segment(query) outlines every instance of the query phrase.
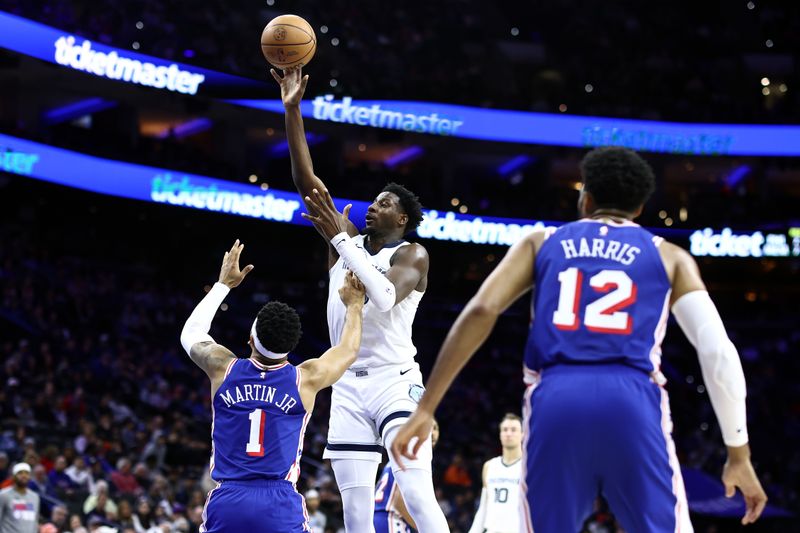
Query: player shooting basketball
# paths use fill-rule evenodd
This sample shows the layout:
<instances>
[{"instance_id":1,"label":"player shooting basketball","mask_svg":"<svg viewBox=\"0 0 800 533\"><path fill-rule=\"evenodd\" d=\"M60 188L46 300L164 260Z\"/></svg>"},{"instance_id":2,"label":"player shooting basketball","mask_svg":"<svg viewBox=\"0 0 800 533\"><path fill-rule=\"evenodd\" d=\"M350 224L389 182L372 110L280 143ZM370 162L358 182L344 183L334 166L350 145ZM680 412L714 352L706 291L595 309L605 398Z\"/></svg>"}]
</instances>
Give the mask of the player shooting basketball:
<instances>
[{"instance_id":1,"label":"player shooting basketball","mask_svg":"<svg viewBox=\"0 0 800 533\"><path fill-rule=\"evenodd\" d=\"M429 258L424 246L405 241L404 236L415 229L422 220L421 206L416 196L400 185L388 184L368 207L363 235L348 218L349 206L341 213L336 210L326 186L315 174L306 140L300 105L308 80L299 67L284 71L283 77L270 71L279 85L286 112L286 128L291 157L293 180L309 211L308 216L328 244L329 293L327 314L331 343L336 344L342 332L344 308L336 296L346 270L352 270L364 283L369 300L364 307L363 338L357 361L334 386L327 446L323 456L330 459L342 497L346 530L352 532L371 531L373 526L373 489L383 447L390 445L397 429L414 411L423 392L422 375L415 360L416 350L411 338L412 323L419 303L427 287ZM446 520L436 500L431 475L432 452L429 432L421 443L422 454L402 472L392 465L409 511L421 533L441 533L448 530Z\"/></svg>"}]
</instances>

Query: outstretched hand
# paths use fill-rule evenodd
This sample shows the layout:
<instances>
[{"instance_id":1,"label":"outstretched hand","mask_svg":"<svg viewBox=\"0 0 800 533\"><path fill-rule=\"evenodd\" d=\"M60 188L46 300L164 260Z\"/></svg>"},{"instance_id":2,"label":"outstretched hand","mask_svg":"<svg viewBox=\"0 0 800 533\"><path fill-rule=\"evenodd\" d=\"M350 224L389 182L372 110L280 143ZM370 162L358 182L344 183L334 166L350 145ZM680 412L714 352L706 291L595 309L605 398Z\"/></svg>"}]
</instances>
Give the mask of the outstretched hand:
<instances>
[{"instance_id":1,"label":"outstretched hand","mask_svg":"<svg viewBox=\"0 0 800 533\"><path fill-rule=\"evenodd\" d=\"M238 286L243 280L249 272L253 270L254 266L250 263L241 271L239 267L239 260L244 244L241 244L238 238L229 251L225 252L218 281L232 289Z\"/></svg>"},{"instance_id":2,"label":"outstretched hand","mask_svg":"<svg viewBox=\"0 0 800 533\"><path fill-rule=\"evenodd\" d=\"M347 204L342 213L337 210L329 193L326 188L322 193L317 189L313 189L311 196L306 196L304 199L309 212L301 215L306 219L312 222L317 229L329 240L340 233L348 231L349 219L349 214L352 204Z\"/></svg>"},{"instance_id":3,"label":"outstretched hand","mask_svg":"<svg viewBox=\"0 0 800 533\"><path fill-rule=\"evenodd\" d=\"M302 76L302 65L283 70L283 78L278 74L275 69L269 69L272 76L280 86L282 100L285 107L298 106L302 99L309 79L309 75Z\"/></svg>"}]
</instances>

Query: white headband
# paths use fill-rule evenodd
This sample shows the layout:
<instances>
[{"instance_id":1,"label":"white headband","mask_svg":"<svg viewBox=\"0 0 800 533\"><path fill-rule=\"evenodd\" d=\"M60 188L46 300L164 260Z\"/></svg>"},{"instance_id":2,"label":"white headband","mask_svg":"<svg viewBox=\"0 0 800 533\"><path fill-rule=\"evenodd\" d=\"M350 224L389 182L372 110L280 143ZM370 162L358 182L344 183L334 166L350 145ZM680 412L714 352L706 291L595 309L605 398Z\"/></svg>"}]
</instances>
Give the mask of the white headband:
<instances>
[{"instance_id":1,"label":"white headband","mask_svg":"<svg viewBox=\"0 0 800 533\"><path fill-rule=\"evenodd\" d=\"M259 339L256 330L257 317L253 323L251 329L251 335L253 339L255 346L256 350L263 356L269 359L281 359L287 356L289 352L285 353L277 353L267 350L261 343Z\"/></svg>"},{"instance_id":2,"label":"white headband","mask_svg":"<svg viewBox=\"0 0 800 533\"><path fill-rule=\"evenodd\" d=\"M31 468L29 464L22 462L17 464L13 467L12 471L12 475L16 476L19 472L23 472L24 471L29 473L31 472Z\"/></svg>"}]
</instances>

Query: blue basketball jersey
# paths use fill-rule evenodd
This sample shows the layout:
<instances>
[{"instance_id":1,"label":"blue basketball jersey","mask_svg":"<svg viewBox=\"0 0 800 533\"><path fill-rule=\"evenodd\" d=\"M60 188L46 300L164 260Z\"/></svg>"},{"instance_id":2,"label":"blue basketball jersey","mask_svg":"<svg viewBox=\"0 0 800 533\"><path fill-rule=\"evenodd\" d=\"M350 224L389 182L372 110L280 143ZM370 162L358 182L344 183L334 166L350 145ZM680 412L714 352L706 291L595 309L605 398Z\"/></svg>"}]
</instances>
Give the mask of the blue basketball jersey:
<instances>
[{"instance_id":1,"label":"blue basketball jersey","mask_svg":"<svg viewBox=\"0 0 800 533\"><path fill-rule=\"evenodd\" d=\"M574 364L621 363L649 373L659 369L661 353L660 347L666 328L671 287L658 250L663 240L632 222L616 224L585 219L559 227L542 244L535 261L535 285L532 308L533 316L525 352L525 366L535 372L552 365L563 363Z\"/></svg>"},{"instance_id":2,"label":"blue basketball jersey","mask_svg":"<svg viewBox=\"0 0 800 533\"><path fill-rule=\"evenodd\" d=\"M278 365L264 366L251 359L235 359L228 366L225 377L212 402L212 443L211 476L215 481L286 480L296 483L299 474L305 428L310 416L302 404L299 393L300 373L295 367L287 362Z\"/></svg>"},{"instance_id":3,"label":"blue basketball jersey","mask_svg":"<svg viewBox=\"0 0 800 533\"><path fill-rule=\"evenodd\" d=\"M388 461L382 472L376 487L375 496L375 512L385 512L391 510L389 507L394 491L396 490L394 474Z\"/></svg>"}]
</instances>

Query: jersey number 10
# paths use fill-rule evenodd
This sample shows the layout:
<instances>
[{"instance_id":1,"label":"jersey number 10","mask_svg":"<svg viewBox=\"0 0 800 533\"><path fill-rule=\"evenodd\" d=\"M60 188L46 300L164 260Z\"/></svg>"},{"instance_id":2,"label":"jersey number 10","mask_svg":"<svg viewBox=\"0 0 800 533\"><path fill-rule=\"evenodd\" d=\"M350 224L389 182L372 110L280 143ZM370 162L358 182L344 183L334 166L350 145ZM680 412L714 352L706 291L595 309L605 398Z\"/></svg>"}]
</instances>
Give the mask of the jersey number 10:
<instances>
[{"instance_id":1,"label":"jersey number 10","mask_svg":"<svg viewBox=\"0 0 800 533\"><path fill-rule=\"evenodd\" d=\"M590 278L589 285L598 293L608 293L585 306L583 321L588 331L616 334L628 334L632 332L633 320L630 314L621 310L636 302L637 286L624 270L603 270ZM578 307L580 302L583 278L583 273L579 268L571 267L559 273L560 290L557 310L553 314L553 323L560 330L572 331L577 330L580 324L580 311Z\"/></svg>"}]
</instances>

